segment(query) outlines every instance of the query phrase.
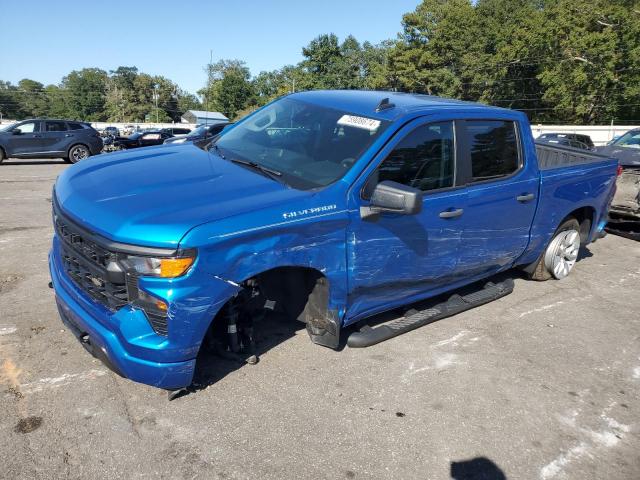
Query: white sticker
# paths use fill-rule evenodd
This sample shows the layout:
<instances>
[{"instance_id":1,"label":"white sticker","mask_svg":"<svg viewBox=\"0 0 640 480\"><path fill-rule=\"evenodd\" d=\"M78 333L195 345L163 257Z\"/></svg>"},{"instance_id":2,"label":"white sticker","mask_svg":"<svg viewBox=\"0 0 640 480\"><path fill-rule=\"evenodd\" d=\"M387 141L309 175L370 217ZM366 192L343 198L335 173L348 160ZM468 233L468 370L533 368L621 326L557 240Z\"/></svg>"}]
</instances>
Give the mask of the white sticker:
<instances>
[{"instance_id":1,"label":"white sticker","mask_svg":"<svg viewBox=\"0 0 640 480\"><path fill-rule=\"evenodd\" d=\"M338 120L337 124L340 125L350 126L352 127L364 129L372 132L377 130L381 123L380 121L364 117L349 115L344 115Z\"/></svg>"}]
</instances>

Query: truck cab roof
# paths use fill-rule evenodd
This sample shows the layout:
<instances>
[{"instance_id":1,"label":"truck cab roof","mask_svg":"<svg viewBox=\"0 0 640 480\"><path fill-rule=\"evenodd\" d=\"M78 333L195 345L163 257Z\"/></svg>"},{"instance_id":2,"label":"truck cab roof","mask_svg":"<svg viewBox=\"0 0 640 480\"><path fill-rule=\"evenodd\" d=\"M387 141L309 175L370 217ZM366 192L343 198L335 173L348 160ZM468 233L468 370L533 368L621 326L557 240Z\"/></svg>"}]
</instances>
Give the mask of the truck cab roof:
<instances>
[{"instance_id":1,"label":"truck cab roof","mask_svg":"<svg viewBox=\"0 0 640 480\"><path fill-rule=\"evenodd\" d=\"M481 110L487 113L505 113L523 115L522 113L511 110L475 102L471 102L422 94L381 91L351 90L315 90L290 94L290 98L317 104L336 109L349 111L359 115L382 120L393 121L411 114L422 113L428 113L445 110ZM386 98L390 107L384 108L378 108Z\"/></svg>"}]
</instances>

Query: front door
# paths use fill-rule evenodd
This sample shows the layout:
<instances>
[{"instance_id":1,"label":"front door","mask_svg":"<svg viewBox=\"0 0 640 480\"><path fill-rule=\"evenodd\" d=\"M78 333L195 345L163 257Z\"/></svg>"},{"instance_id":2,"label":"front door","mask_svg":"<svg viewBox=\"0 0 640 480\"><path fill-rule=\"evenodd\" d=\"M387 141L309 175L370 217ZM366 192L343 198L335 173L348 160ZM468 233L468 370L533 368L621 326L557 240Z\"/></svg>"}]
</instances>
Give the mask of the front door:
<instances>
[{"instance_id":1,"label":"front door","mask_svg":"<svg viewBox=\"0 0 640 480\"><path fill-rule=\"evenodd\" d=\"M17 155L16 156L32 154L42 151L42 146L39 121L32 121L23 123L11 129L12 136L8 139L7 148L7 156ZM15 133L16 128L20 130L20 133Z\"/></svg>"},{"instance_id":2,"label":"front door","mask_svg":"<svg viewBox=\"0 0 640 480\"><path fill-rule=\"evenodd\" d=\"M424 120L416 120L399 131L394 138L380 153L374 161L375 169L352 194L356 208L350 208L351 219L347 239L349 274L349 309L347 313L347 322L382 309L400 301L407 301L454 282L460 241L459 215L465 208L466 192L456 187L456 138L454 120L428 123ZM390 180L423 190L423 211L414 215L381 214L376 218L361 218L358 206L366 206L372 190L379 181Z\"/></svg>"}]
</instances>

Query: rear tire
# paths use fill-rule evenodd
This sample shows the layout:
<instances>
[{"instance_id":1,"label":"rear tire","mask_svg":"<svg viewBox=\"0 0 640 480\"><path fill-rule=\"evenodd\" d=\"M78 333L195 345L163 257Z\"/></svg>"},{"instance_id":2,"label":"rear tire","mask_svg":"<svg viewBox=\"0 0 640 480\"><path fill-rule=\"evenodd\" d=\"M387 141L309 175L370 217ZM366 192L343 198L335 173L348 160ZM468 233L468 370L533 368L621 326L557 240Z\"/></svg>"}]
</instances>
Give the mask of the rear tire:
<instances>
[{"instance_id":1,"label":"rear tire","mask_svg":"<svg viewBox=\"0 0 640 480\"><path fill-rule=\"evenodd\" d=\"M531 275L531 279L539 281L544 281L553 278L560 280L568 276L576 262L581 244L580 237L580 223L574 218L569 218L559 226L544 252L538 262L535 269Z\"/></svg>"},{"instance_id":2,"label":"rear tire","mask_svg":"<svg viewBox=\"0 0 640 480\"><path fill-rule=\"evenodd\" d=\"M81 144L77 144L72 146L69 150L68 155L64 160L70 163L76 163L87 158L91 155L90 150L86 146Z\"/></svg>"},{"instance_id":3,"label":"rear tire","mask_svg":"<svg viewBox=\"0 0 640 480\"><path fill-rule=\"evenodd\" d=\"M1 147L0 149L0 164L2 164L2 163L6 157L5 154L4 150Z\"/></svg>"}]
</instances>

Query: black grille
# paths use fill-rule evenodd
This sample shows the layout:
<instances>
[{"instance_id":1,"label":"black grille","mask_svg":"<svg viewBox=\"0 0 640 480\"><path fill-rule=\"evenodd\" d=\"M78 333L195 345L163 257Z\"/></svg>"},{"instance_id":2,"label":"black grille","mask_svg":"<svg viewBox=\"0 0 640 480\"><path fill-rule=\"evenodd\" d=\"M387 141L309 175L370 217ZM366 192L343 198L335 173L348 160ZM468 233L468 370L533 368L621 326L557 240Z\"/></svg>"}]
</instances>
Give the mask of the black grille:
<instances>
[{"instance_id":1,"label":"black grille","mask_svg":"<svg viewBox=\"0 0 640 480\"><path fill-rule=\"evenodd\" d=\"M129 300L125 283L115 283L108 280L106 266L116 259L116 253L108 251L95 243L86 239L75 226L58 213L55 217L55 224L56 232L60 239L62 262L67 273L77 286L87 293L92 299L113 311L118 309L127 304Z\"/></svg>"},{"instance_id":2,"label":"black grille","mask_svg":"<svg viewBox=\"0 0 640 480\"><path fill-rule=\"evenodd\" d=\"M155 332L160 335L167 336L168 332L167 318L166 313L162 312L154 312L147 309L146 313L148 320Z\"/></svg>"},{"instance_id":3,"label":"black grille","mask_svg":"<svg viewBox=\"0 0 640 480\"><path fill-rule=\"evenodd\" d=\"M82 230L60 214L54 206L54 221L56 233L60 240L61 259L65 270L72 281L92 299L112 311L116 311L138 297L137 276L130 273L122 276L122 282L114 281L110 278L107 268L110 263L117 260L118 254L103 247L88 238L88 235L83 235ZM166 312L156 312L143 308L152 327L156 333L167 336L168 330ZM111 278L119 276L111 274Z\"/></svg>"}]
</instances>

